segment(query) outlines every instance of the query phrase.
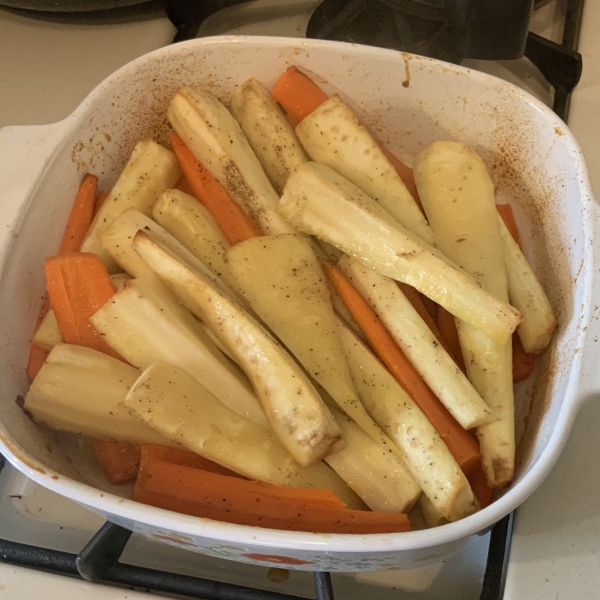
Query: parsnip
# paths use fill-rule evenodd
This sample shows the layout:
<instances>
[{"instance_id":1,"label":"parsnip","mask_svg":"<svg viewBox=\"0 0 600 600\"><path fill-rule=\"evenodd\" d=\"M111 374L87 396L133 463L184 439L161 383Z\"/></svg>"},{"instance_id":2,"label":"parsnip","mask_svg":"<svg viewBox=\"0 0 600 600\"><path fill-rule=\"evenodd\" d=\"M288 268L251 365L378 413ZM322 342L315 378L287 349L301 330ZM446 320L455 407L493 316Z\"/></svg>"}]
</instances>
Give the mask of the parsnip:
<instances>
[{"instance_id":1,"label":"parsnip","mask_svg":"<svg viewBox=\"0 0 600 600\"><path fill-rule=\"evenodd\" d=\"M49 351L56 345L62 343L63 339L54 312L50 308L39 326L32 339L32 343ZM110 275L110 277L117 290L122 288L124 284L130 278L124 273Z\"/></svg>"},{"instance_id":2,"label":"parsnip","mask_svg":"<svg viewBox=\"0 0 600 600\"><path fill-rule=\"evenodd\" d=\"M116 359L92 349L65 344L58 344L53 348L30 388L25 400L25 408L33 417L36 422L44 423L56 429L100 439L169 445L175 444L134 418L120 403L140 374L138 370Z\"/></svg>"},{"instance_id":3,"label":"parsnip","mask_svg":"<svg viewBox=\"0 0 600 600\"><path fill-rule=\"evenodd\" d=\"M101 243L99 237L109 226L115 218L127 208L134 207L146 215L150 215L154 204L161 192L173 186L180 176L180 169L174 154L162 146L150 140L142 140L136 144L128 161L109 195L96 215L82 244L81 251L86 252L92 252L99 255L110 273L118 271L117 265Z\"/></svg>"},{"instance_id":4,"label":"parsnip","mask_svg":"<svg viewBox=\"0 0 600 600\"><path fill-rule=\"evenodd\" d=\"M352 110L336 93L331 96L309 115L302 120L296 129L296 134L310 157L313 161L326 165L345 177L365 193L375 200L405 228L429 244L433 243L433 234L418 206L398 174L377 143Z\"/></svg>"},{"instance_id":5,"label":"parsnip","mask_svg":"<svg viewBox=\"0 0 600 600\"><path fill-rule=\"evenodd\" d=\"M505 261L495 205L494 186L484 162L473 150L458 142L438 142L432 144L417 156L415 163L415 179L419 193L433 230L438 248L473 276L482 287L503 302L508 302L508 287ZM469 378L497 418L491 423L478 427L477 433L480 443L484 471L489 484L496 488L506 486L513 477L515 452L514 425L514 403L512 377L512 347L510 343L501 344L463 321L458 321L459 338Z\"/></svg>"},{"instance_id":6,"label":"parsnip","mask_svg":"<svg viewBox=\"0 0 600 600\"><path fill-rule=\"evenodd\" d=\"M324 274L308 240L292 233L276 236L266 236L249 239L231 248L227 253L227 265L238 289L259 316L291 352L312 377L330 394L336 404L376 441L386 442L381 430L371 419L360 402L341 347L335 324L335 318Z\"/></svg>"},{"instance_id":7,"label":"parsnip","mask_svg":"<svg viewBox=\"0 0 600 600\"><path fill-rule=\"evenodd\" d=\"M178 90L170 102L167 114L168 120L190 149L237 202L249 213L265 234L292 233L293 229L276 211L278 196L264 172L260 163L237 122L229 112L216 98L206 91L186 87Z\"/></svg>"},{"instance_id":8,"label":"parsnip","mask_svg":"<svg viewBox=\"0 0 600 600\"><path fill-rule=\"evenodd\" d=\"M475 511L474 497L469 484L456 461L426 416L385 368L356 336L340 323L339 330L343 347L356 385L363 403L369 413L401 451L406 465L415 480L436 509L449 520L457 520Z\"/></svg>"},{"instance_id":9,"label":"parsnip","mask_svg":"<svg viewBox=\"0 0 600 600\"><path fill-rule=\"evenodd\" d=\"M500 343L506 342L521 319L520 314L506 302L501 301L481 288L472 277L459 269L437 250L423 242L400 225L381 207L350 182L326 166L313 163L307 163L299 166L289 179L279 205L279 211L295 226L306 233L315 235L381 273L412 286L457 316L484 332Z\"/></svg>"},{"instance_id":10,"label":"parsnip","mask_svg":"<svg viewBox=\"0 0 600 600\"><path fill-rule=\"evenodd\" d=\"M288 177L300 163L308 161L308 157L305 152L286 118L267 90L256 79L251 78L237 87L231 98L231 112L239 124L277 193L281 194Z\"/></svg>"},{"instance_id":11,"label":"parsnip","mask_svg":"<svg viewBox=\"0 0 600 600\"><path fill-rule=\"evenodd\" d=\"M205 264L190 252L174 237L153 220L134 208L126 210L113 220L112 224L100 237L103 244L115 261L126 271L134 277L141 277L149 275L153 272L133 248L132 244L136 233L140 230L150 231L169 247L173 248L177 253L181 255L196 268L200 270L224 292L230 295L236 294Z\"/></svg>"},{"instance_id":12,"label":"parsnip","mask_svg":"<svg viewBox=\"0 0 600 600\"><path fill-rule=\"evenodd\" d=\"M129 282L119 291L97 312L90 319L93 325L116 351L135 367L145 369L155 361L162 360L186 370L231 410L268 430L269 426L260 404L247 379L217 348L200 324L161 281L152 274Z\"/></svg>"},{"instance_id":13,"label":"parsnip","mask_svg":"<svg viewBox=\"0 0 600 600\"><path fill-rule=\"evenodd\" d=\"M321 462L304 469L298 465L273 434L248 421L227 408L186 371L163 362L155 362L148 367L135 383L122 403L142 421L165 436L194 452L248 478L279 485L302 487L325 487L334 491L351 504L361 504L340 478Z\"/></svg>"},{"instance_id":14,"label":"parsnip","mask_svg":"<svg viewBox=\"0 0 600 600\"><path fill-rule=\"evenodd\" d=\"M223 277L226 270L224 259L224 254L230 246L215 221L208 211L196 198L178 190L166 190L159 198L154 207L152 215L154 220L182 244L189 251L219 277Z\"/></svg>"},{"instance_id":15,"label":"parsnip","mask_svg":"<svg viewBox=\"0 0 600 600\"><path fill-rule=\"evenodd\" d=\"M306 466L327 455L340 443L341 433L337 424L320 397L301 370L287 353L259 323L230 298L222 293L203 273L194 268L149 232L139 231L134 238L134 248L189 309L207 325L232 354L250 379L263 407L272 429L282 443L301 465Z\"/></svg>"},{"instance_id":16,"label":"parsnip","mask_svg":"<svg viewBox=\"0 0 600 600\"><path fill-rule=\"evenodd\" d=\"M445 524L449 522L434 506L429 498L424 493L418 498L417 506L420 511L426 526L429 528L437 527Z\"/></svg>"},{"instance_id":17,"label":"parsnip","mask_svg":"<svg viewBox=\"0 0 600 600\"><path fill-rule=\"evenodd\" d=\"M390 452L390 446L378 443L353 421L338 411L332 409L343 434L347 446L343 449L324 460L335 470L370 508L375 511L396 513L409 511L421 493L421 489L403 462L395 452Z\"/></svg>"},{"instance_id":18,"label":"parsnip","mask_svg":"<svg viewBox=\"0 0 600 600\"><path fill-rule=\"evenodd\" d=\"M57 345L63 342L63 339L54 312L50 309L43 319L34 335L32 339L32 343L49 351Z\"/></svg>"},{"instance_id":19,"label":"parsnip","mask_svg":"<svg viewBox=\"0 0 600 600\"><path fill-rule=\"evenodd\" d=\"M385 325L387 329L427 384L458 422L467 430L493 420L494 416L485 402L449 355L394 281L351 258L345 257L337 264Z\"/></svg>"},{"instance_id":20,"label":"parsnip","mask_svg":"<svg viewBox=\"0 0 600 600\"><path fill-rule=\"evenodd\" d=\"M498 217L501 238L508 279L508 289L510 301L519 311L523 315L523 319L517 328L517 333L526 352L535 354L543 352L548 346L557 327L557 322L552 308L545 292L529 263L512 237L501 217Z\"/></svg>"}]
</instances>

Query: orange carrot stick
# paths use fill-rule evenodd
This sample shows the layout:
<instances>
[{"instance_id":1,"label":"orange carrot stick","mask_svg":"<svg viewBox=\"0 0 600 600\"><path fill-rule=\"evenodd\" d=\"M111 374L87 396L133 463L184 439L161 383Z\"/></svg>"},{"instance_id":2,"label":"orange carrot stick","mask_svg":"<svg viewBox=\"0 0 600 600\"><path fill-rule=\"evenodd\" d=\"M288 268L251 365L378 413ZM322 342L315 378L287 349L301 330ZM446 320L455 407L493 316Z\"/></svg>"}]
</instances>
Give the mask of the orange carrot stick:
<instances>
[{"instance_id":1,"label":"orange carrot stick","mask_svg":"<svg viewBox=\"0 0 600 600\"><path fill-rule=\"evenodd\" d=\"M413 169L409 167L397 158L379 143L381 149L396 171L402 181L417 203L422 213L425 214L416 186L414 176Z\"/></svg>"},{"instance_id":2,"label":"orange carrot stick","mask_svg":"<svg viewBox=\"0 0 600 600\"><path fill-rule=\"evenodd\" d=\"M514 333L512 337L513 367L513 382L516 383L527 379L533 371L535 366L535 355L525 352L518 334Z\"/></svg>"},{"instance_id":3,"label":"orange carrot stick","mask_svg":"<svg viewBox=\"0 0 600 600\"><path fill-rule=\"evenodd\" d=\"M438 311L437 320L439 329L443 337L452 350L452 355L460 369L464 372L466 372L466 368L459 340L458 333L454 316L442 307L438 305L437 307Z\"/></svg>"},{"instance_id":4,"label":"orange carrot stick","mask_svg":"<svg viewBox=\"0 0 600 600\"><path fill-rule=\"evenodd\" d=\"M518 382L523 380L530 376L534 369L535 363L535 356L525 352L518 334L515 332L512 337L513 361L513 382ZM521 242L520 237L512 209L509 204L495 206L497 209L511 235L517 244L521 247Z\"/></svg>"},{"instance_id":5,"label":"orange carrot stick","mask_svg":"<svg viewBox=\"0 0 600 600\"><path fill-rule=\"evenodd\" d=\"M56 317L63 340L67 343L89 347L117 358L121 358L104 340L91 324L89 318L107 302L115 294L115 288L100 258L96 254L75 252L64 255L46 258L44 270L46 277L49 300Z\"/></svg>"},{"instance_id":6,"label":"orange carrot stick","mask_svg":"<svg viewBox=\"0 0 600 600\"><path fill-rule=\"evenodd\" d=\"M287 114L294 127L323 103L327 100L328 95L324 92L308 77L299 71L295 66L291 66L282 74L272 88L271 94L273 98L283 109Z\"/></svg>"},{"instance_id":7,"label":"orange carrot stick","mask_svg":"<svg viewBox=\"0 0 600 600\"><path fill-rule=\"evenodd\" d=\"M238 497L251 496L254 502L256 497L260 497L259 501L264 498L273 498L279 501L287 501L301 503L307 503L338 508L342 508L346 506L331 490L315 488L296 488L279 486L238 477L235 473L231 476L226 474L228 470L220 467L211 461L205 461L210 470L199 468L191 465L177 464L164 459L152 460L152 454L157 455L157 450L145 453L142 459L140 474L145 474L150 470L154 471L153 481L145 486L151 492L163 493L165 489L161 477L157 476L158 471L165 474L169 477L176 472L175 468L180 467L184 473L193 475L188 486L195 487L193 491L197 500L201 500L204 494L207 504L216 501L221 503L226 496ZM171 453L164 455L168 458L193 462L186 458ZM174 468L157 469L156 464L168 464ZM225 472L219 473L218 469Z\"/></svg>"},{"instance_id":8,"label":"orange carrot stick","mask_svg":"<svg viewBox=\"0 0 600 600\"><path fill-rule=\"evenodd\" d=\"M140 446L125 442L98 440L94 440L93 444L96 456L107 477L112 484L120 484L135 480L137 476L140 463Z\"/></svg>"},{"instance_id":9,"label":"orange carrot stick","mask_svg":"<svg viewBox=\"0 0 600 600\"><path fill-rule=\"evenodd\" d=\"M430 389L398 346L384 326L365 301L337 267L326 261L322 261L324 271L356 321L375 352L400 384L425 414L438 432L465 473L470 472L480 459L480 453L476 441L461 427Z\"/></svg>"},{"instance_id":10,"label":"orange carrot stick","mask_svg":"<svg viewBox=\"0 0 600 600\"><path fill-rule=\"evenodd\" d=\"M59 249L59 254L63 254L67 252L78 251L93 219L94 209L96 198L98 177L90 174L86 174L83 179L76 196L75 202L70 214L65 233Z\"/></svg>"},{"instance_id":11,"label":"orange carrot stick","mask_svg":"<svg viewBox=\"0 0 600 600\"><path fill-rule=\"evenodd\" d=\"M141 447L141 460L142 470L148 463L159 462L165 462L171 464L205 470L232 477L245 478L226 468L195 453L184 450L149 444L143 444Z\"/></svg>"},{"instance_id":12,"label":"orange carrot stick","mask_svg":"<svg viewBox=\"0 0 600 600\"><path fill-rule=\"evenodd\" d=\"M521 242L520 237L512 209L512 208L508 203L503 205L496 205L497 210L503 220L515 242L521 247Z\"/></svg>"},{"instance_id":13,"label":"orange carrot stick","mask_svg":"<svg viewBox=\"0 0 600 600\"><path fill-rule=\"evenodd\" d=\"M170 139L173 150L181 166L183 173L195 196L209 211L219 226L230 244L234 245L249 238L262 235L261 231L251 218L236 201L231 198L227 192L205 167L199 162L184 142L177 134L172 134Z\"/></svg>"},{"instance_id":14,"label":"orange carrot stick","mask_svg":"<svg viewBox=\"0 0 600 600\"><path fill-rule=\"evenodd\" d=\"M65 232L63 236L59 250L59 255L71 251L78 251L93 219L98 177L86 173L81 183L76 196L75 202L71 211ZM41 368L49 352L31 343L27 369L29 377L34 378ZM38 316L35 330L36 332L50 308L49 300L46 295Z\"/></svg>"},{"instance_id":15,"label":"orange carrot stick","mask_svg":"<svg viewBox=\"0 0 600 600\"><path fill-rule=\"evenodd\" d=\"M45 361L49 354L49 351L37 345L32 343L30 346L30 350L27 367L26 371L28 376L33 380L42 367Z\"/></svg>"},{"instance_id":16,"label":"orange carrot stick","mask_svg":"<svg viewBox=\"0 0 600 600\"><path fill-rule=\"evenodd\" d=\"M491 504L495 490L488 485L486 477L480 462L472 472L468 479L474 494L479 501L482 508L484 508Z\"/></svg>"},{"instance_id":17,"label":"orange carrot stick","mask_svg":"<svg viewBox=\"0 0 600 600\"><path fill-rule=\"evenodd\" d=\"M438 340L442 346L454 361L457 362L457 359L452 348L444 338L440 330L424 304L419 294L413 287L398 281L398 285L411 304Z\"/></svg>"},{"instance_id":18,"label":"orange carrot stick","mask_svg":"<svg viewBox=\"0 0 600 600\"><path fill-rule=\"evenodd\" d=\"M406 515L356 511L345 508L336 496L327 490L285 488L233 478L193 468L154 462L146 465L140 472L134 493L135 500L157 505L159 501L162 508L181 510L190 514L229 522L288 530L311 531L329 533L370 533L408 530L409 524ZM315 493L325 493L323 499L332 497L338 502L335 506L314 497ZM262 492L268 490L268 494Z\"/></svg>"},{"instance_id":19,"label":"orange carrot stick","mask_svg":"<svg viewBox=\"0 0 600 600\"><path fill-rule=\"evenodd\" d=\"M99 210L102 206L110 194L110 191L101 191L98 195L95 202L94 207L94 216Z\"/></svg>"}]
</instances>

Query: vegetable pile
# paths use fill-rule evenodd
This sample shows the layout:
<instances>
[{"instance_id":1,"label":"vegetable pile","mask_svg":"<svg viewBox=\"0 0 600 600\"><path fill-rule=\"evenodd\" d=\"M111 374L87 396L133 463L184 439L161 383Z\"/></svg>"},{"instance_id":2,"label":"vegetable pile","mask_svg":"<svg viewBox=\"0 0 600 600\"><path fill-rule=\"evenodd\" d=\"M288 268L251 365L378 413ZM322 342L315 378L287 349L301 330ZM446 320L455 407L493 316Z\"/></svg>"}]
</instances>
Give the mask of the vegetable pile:
<instances>
[{"instance_id":1,"label":"vegetable pile","mask_svg":"<svg viewBox=\"0 0 600 600\"><path fill-rule=\"evenodd\" d=\"M328 96L295 66L287 69L269 93L257 80L249 79L234 91L228 109L206 90L182 88L172 98L166 115L174 131L168 149L150 140L139 141L111 191L98 193L98 178L87 173L81 182L58 254L45 260L47 295L32 342L28 370L32 382L24 407L36 422L89 438L109 481L115 485L135 481L133 500L164 509L232 523L287 530L332 533L407 532L416 510L430 527L458 520L486 507L513 478L515 458L513 383L531 376L535 355L546 350L558 325L545 293L523 254L510 205L496 206L493 183L482 158L460 142L436 141L415 157L412 170L380 145L339 95Z\"/></svg>"}]
</instances>

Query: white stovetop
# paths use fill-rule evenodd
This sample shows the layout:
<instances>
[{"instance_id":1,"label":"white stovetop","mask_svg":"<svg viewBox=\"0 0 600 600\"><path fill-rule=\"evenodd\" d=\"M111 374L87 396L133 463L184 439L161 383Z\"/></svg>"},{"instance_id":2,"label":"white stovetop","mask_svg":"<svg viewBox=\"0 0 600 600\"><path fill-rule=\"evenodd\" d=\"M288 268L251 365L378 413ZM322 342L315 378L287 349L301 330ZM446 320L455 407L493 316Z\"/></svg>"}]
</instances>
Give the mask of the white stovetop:
<instances>
[{"instance_id":1,"label":"white stovetop","mask_svg":"<svg viewBox=\"0 0 600 600\"><path fill-rule=\"evenodd\" d=\"M582 409L561 458L546 483L517 511L504 600L579 600L600 598L600 473L596 442L600 425L600 404L589 404ZM158 16L141 22L106 25L69 24L39 21L0 9L0 126L54 122L68 115L91 89L106 76L129 60L169 43L175 31L167 20ZM596 189L600 190L600 61L600 2L588 0L585 9L580 47L584 62L583 78L572 100L569 124L583 148ZM15 600L43 597L49 600L102 600L141 599L147 596L133 592L113 589L0 564L0 599ZM281 35L302 35L286 18L288 10L309 10L315 0L282 0L276 13L260 33L277 32ZM213 30L220 33L240 26L234 15L212 23ZM526 74L533 92L542 97L546 91ZM501 76L510 76L511 65L504 64L494 67ZM269 0L259 0L254 4L259 11Z\"/></svg>"}]
</instances>

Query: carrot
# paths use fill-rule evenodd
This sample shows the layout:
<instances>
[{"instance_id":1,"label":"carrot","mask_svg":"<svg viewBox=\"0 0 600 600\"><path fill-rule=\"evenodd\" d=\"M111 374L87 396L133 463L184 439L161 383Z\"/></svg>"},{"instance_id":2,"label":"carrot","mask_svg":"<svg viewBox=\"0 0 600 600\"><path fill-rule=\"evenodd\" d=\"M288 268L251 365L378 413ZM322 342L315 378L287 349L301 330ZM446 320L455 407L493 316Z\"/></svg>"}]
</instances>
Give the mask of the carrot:
<instances>
[{"instance_id":1,"label":"carrot","mask_svg":"<svg viewBox=\"0 0 600 600\"><path fill-rule=\"evenodd\" d=\"M288 530L321 532L326 533L378 533L409 530L407 515L348 510L335 495L327 490L289 488L242 480L188 467L153 462L147 464L140 472L134 493L134 500L185 513L226 522Z\"/></svg>"},{"instance_id":2,"label":"carrot","mask_svg":"<svg viewBox=\"0 0 600 600\"><path fill-rule=\"evenodd\" d=\"M438 340L442 346L454 361L457 362L457 359L451 346L447 343L437 325L427 309L418 292L413 287L403 283L397 282L400 288L411 304Z\"/></svg>"},{"instance_id":3,"label":"carrot","mask_svg":"<svg viewBox=\"0 0 600 600\"><path fill-rule=\"evenodd\" d=\"M33 380L43 365L50 351L48 351L32 343L31 342L26 372L31 379ZM50 309L50 305L47 293L43 299L42 305L39 311L34 331L37 331L43 320Z\"/></svg>"},{"instance_id":4,"label":"carrot","mask_svg":"<svg viewBox=\"0 0 600 600\"><path fill-rule=\"evenodd\" d=\"M182 175L177 182L175 186L175 189L177 189L181 191L190 195L194 196L194 193L190 185L184 175Z\"/></svg>"},{"instance_id":5,"label":"carrot","mask_svg":"<svg viewBox=\"0 0 600 600\"><path fill-rule=\"evenodd\" d=\"M162 446L147 444L141 445L141 464L143 469L147 463L160 462L165 462L171 464L195 468L233 477L245 478L228 469L217 464L212 461L192 452Z\"/></svg>"},{"instance_id":6,"label":"carrot","mask_svg":"<svg viewBox=\"0 0 600 600\"><path fill-rule=\"evenodd\" d=\"M96 456L107 477L112 484L120 484L135 480L137 476L140 463L140 446L125 442L98 440L94 440L93 444Z\"/></svg>"},{"instance_id":7,"label":"carrot","mask_svg":"<svg viewBox=\"0 0 600 600\"><path fill-rule=\"evenodd\" d=\"M30 345L30 351L26 371L28 376L33 380L39 372L49 354L49 351L32 343Z\"/></svg>"},{"instance_id":8,"label":"carrot","mask_svg":"<svg viewBox=\"0 0 600 600\"><path fill-rule=\"evenodd\" d=\"M466 368L459 340L458 332L454 316L442 307L438 305L437 308L438 310L437 321L440 332L443 337L452 350L452 355L460 369L464 372L466 372Z\"/></svg>"},{"instance_id":9,"label":"carrot","mask_svg":"<svg viewBox=\"0 0 600 600\"><path fill-rule=\"evenodd\" d=\"M294 127L323 103L327 100L328 95L324 92L308 77L299 71L295 66L291 66L282 74L274 85L271 92L272 97L283 109L287 114Z\"/></svg>"},{"instance_id":10,"label":"carrot","mask_svg":"<svg viewBox=\"0 0 600 600\"><path fill-rule=\"evenodd\" d=\"M95 216L106 200L110 194L110 191L103 191L98 194L94 206L94 216Z\"/></svg>"},{"instance_id":11,"label":"carrot","mask_svg":"<svg viewBox=\"0 0 600 600\"><path fill-rule=\"evenodd\" d=\"M400 178L417 203L422 213L425 214L425 212L418 193L414 177L413 169L409 167L397 158L379 143L381 149L390 163L391 163Z\"/></svg>"},{"instance_id":12,"label":"carrot","mask_svg":"<svg viewBox=\"0 0 600 600\"><path fill-rule=\"evenodd\" d=\"M63 254L72 251L78 251L92 221L95 211L96 194L98 178L90 174L86 174L83 179L78 190L75 201L68 220L67 226L60 245L59 254ZM49 352L31 343L26 374L33 379L37 375L49 353ZM38 316L35 330L36 332L51 306L46 295Z\"/></svg>"},{"instance_id":13,"label":"carrot","mask_svg":"<svg viewBox=\"0 0 600 600\"><path fill-rule=\"evenodd\" d=\"M483 509L493 502L494 489L487 484L487 480L480 461L468 478L470 484L474 494L479 501Z\"/></svg>"},{"instance_id":14,"label":"carrot","mask_svg":"<svg viewBox=\"0 0 600 600\"><path fill-rule=\"evenodd\" d=\"M525 352L518 334L515 332L512 337L513 365L513 382L518 382L523 380L530 376L534 369L535 363L535 356ZM507 204L503 205L495 205L498 211L511 235L517 244L521 247L521 242L520 237L512 209L510 205Z\"/></svg>"},{"instance_id":15,"label":"carrot","mask_svg":"<svg viewBox=\"0 0 600 600\"><path fill-rule=\"evenodd\" d=\"M520 237L512 209L512 208L508 203L503 205L496 205L497 210L503 220L515 242L521 247L521 242Z\"/></svg>"},{"instance_id":16,"label":"carrot","mask_svg":"<svg viewBox=\"0 0 600 600\"><path fill-rule=\"evenodd\" d=\"M364 334L372 348L399 383L427 416L465 473L470 472L481 458L477 442L461 427L430 389L393 339L382 323L365 301L337 267L324 260L322 264L326 274Z\"/></svg>"},{"instance_id":17,"label":"carrot","mask_svg":"<svg viewBox=\"0 0 600 600\"><path fill-rule=\"evenodd\" d=\"M98 178L90 174L86 174L81 183L77 193L74 205L71 211L64 236L59 249L59 254L79 250L93 218L97 189Z\"/></svg>"},{"instance_id":18,"label":"carrot","mask_svg":"<svg viewBox=\"0 0 600 600\"><path fill-rule=\"evenodd\" d=\"M438 304L420 292L419 295L423 304L433 320L437 325L437 316Z\"/></svg>"},{"instance_id":19,"label":"carrot","mask_svg":"<svg viewBox=\"0 0 600 600\"><path fill-rule=\"evenodd\" d=\"M117 358L121 358L104 340L91 324L89 318L109 300L115 292L114 286L100 258L96 254L73 252L65 255L46 258L44 270L47 283L47 290L51 306L55 314L63 340L67 343L89 347Z\"/></svg>"},{"instance_id":20,"label":"carrot","mask_svg":"<svg viewBox=\"0 0 600 600\"><path fill-rule=\"evenodd\" d=\"M261 231L251 218L227 192L206 168L196 158L178 134L171 134L170 139L173 150L181 166L183 173L195 196L209 211L219 226L230 244L234 245L249 238L262 235Z\"/></svg>"},{"instance_id":21,"label":"carrot","mask_svg":"<svg viewBox=\"0 0 600 600\"><path fill-rule=\"evenodd\" d=\"M525 352L518 334L513 334L512 339L513 365L513 382L516 383L527 379L533 371L535 366L535 355Z\"/></svg>"}]
</instances>

